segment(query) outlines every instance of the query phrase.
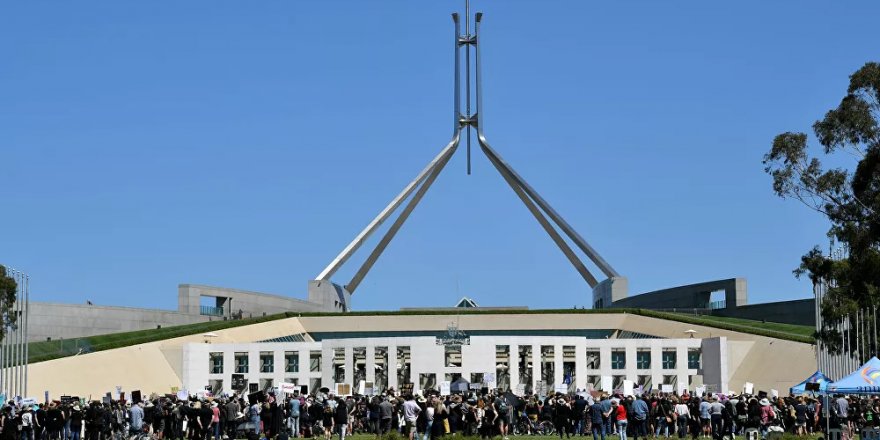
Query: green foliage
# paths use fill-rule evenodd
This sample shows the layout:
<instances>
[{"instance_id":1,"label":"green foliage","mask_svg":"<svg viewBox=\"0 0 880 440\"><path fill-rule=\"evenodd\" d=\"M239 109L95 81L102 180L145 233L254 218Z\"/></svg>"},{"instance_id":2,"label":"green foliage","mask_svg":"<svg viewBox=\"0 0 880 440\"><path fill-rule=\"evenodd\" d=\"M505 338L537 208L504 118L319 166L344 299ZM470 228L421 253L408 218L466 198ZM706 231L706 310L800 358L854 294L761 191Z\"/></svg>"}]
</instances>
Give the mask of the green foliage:
<instances>
[{"instance_id":1,"label":"green foliage","mask_svg":"<svg viewBox=\"0 0 880 440\"><path fill-rule=\"evenodd\" d=\"M856 328L855 317L858 310L875 310L880 294L880 64L870 61L852 75L846 95L837 107L827 112L822 120L815 122L812 128L825 156L831 156L835 163L851 162L849 167L826 168L819 159L810 155L806 134L786 132L775 137L770 151L764 158L765 171L773 177L773 191L782 198L793 198L827 217L831 223L827 236L847 251L843 258L831 259L815 247L802 257L800 266L794 271L796 276L808 275L814 283L825 282L829 286L821 308L824 326L816 335L835 352L855 350L856 346L842 346L839 324L849 321L852 328ZM857 345L857 338L850 338Z\"/></svg>"},{"instance_id":2,"label":"green foliage","mask_svg":"<svg viewBox=\"0 0 880 440\"><path fill-rule=\"evenodd\" d=\"M6 329L16 324L17 319L17 315L14 311L14 307L16 299L16 295L18 284L14 278L7 275L7 270L5 266L0 265L0 340L4 339L6 335Z\"/></svg>"}]
</instances>

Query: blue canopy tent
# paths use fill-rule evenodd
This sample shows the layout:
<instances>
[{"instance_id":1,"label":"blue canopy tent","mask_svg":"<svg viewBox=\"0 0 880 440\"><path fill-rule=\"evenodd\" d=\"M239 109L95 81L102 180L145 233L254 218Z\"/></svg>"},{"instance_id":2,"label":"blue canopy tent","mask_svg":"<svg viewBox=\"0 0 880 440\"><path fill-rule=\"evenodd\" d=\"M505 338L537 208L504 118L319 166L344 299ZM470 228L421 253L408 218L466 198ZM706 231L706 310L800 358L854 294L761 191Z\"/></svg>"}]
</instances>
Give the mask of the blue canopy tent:
<instances>
[{"instance_id":1,"label":"blue canopy tent","mask_svg":"<svg viewBox=\"0 0 880 440\"><path fill-rule=\"evenodd\" d=\"M802 382L790 388L790 393L793 395L800 395L806 393L806 384L811 383L819 383L819 393L824 393L826 390L826 388L832 381L820 371L816 371L815 373L808 378Z\"/></svg>"},{"instance_id":2,"label":"blue canopy tent","mask_svg":"<svg viewBox=\"0 0 880 440\"><path fill-rule=\"evenodd\" d=\"M827 393L852 394L880 394L880 359L874 357L861 367L852 373L826 386Z\"/></svg>"}]
</instances>

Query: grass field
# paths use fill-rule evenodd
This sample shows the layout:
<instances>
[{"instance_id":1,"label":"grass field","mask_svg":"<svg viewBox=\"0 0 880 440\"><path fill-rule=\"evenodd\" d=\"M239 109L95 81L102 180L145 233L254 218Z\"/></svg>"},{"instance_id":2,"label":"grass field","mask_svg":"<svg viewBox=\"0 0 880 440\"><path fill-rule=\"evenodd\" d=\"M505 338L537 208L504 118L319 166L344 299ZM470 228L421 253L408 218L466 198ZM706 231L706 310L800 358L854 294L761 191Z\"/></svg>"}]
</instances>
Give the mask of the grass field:
<instances>
[{"instance_id":1,"label":"grass field","mask_svg":"<svg viewBox=\"0 0 880 440\"><path fill-rule=\"evenodd\" d=\"M262 317L223 321L214 321L194 324L62 340L36 342L29 344L29 362L33 363L63 357L144 343L270 321L291 317L328 316L341 315L336 313L301 313L287 312ZM596 310L574 309L528 310L463 310L430 311L431 315L500 314L591 314L624 313L688 323L806 343L813 343L813 327L741 319L682 313L664 312L641 309L600 309ZM344 314L350 316L373 316L424 315L425 311L360 311Z\"/></svg>"}]
</instances>

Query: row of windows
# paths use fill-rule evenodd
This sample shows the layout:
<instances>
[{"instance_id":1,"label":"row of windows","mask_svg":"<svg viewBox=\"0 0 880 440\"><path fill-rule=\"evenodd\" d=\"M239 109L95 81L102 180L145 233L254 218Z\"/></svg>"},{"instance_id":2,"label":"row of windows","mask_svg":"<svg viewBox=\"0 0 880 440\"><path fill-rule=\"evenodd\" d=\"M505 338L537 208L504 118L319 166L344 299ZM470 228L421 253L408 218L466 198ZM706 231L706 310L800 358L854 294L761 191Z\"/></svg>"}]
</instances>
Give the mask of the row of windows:
<instances>
[{"instance_id":1,"label":"row of windows","mask_svg":"<svg viewBox=\"0 0 880 440\"><path fill-rule=\"evenodd\" d=\"M299 359L299 351L286 351L284 355L284 373L296 373L300 372ZM265 351L259 354L259 373L275 373L275 360L273 352ZM250 373L249 354L245 352L234 352L235 373L240 374ZM212 374L224 374L224 358L222 352L211 352L209 369ZM677 369L677 356L675 350L663 349L661 356L661 363L662 369ZM615 370L621 370L626 368L626 352L622 350L612 350L611 355L611 368ZM636 368L641 369L651 369L651 350L638 350L636 354ZM701 349L688 349L688 369L700 369L701 357ZM321 372L321 351L309 351L309 372ZM599 351L587 351L587 369L599 370L601 366ZM461 354L459 349L447 349L445 366L458 366L453 362L460 362Z\"/></svg>"},{"instance_id":2,"label":"row of windows","mask_svg":"<svg viewBox=\"0 0 880 440\"><path fill-rule=\"evenodd\" d=\"M297 373L300 371L299 352L295 351L288 351L284 353L284 373ZM250 372L249 355L247 352L236 352L234 355L234 372L238 374L246 374ZM273 352L260 352L259 359L259 373L275 373L275 361ZM224 374L224 357L222 352L211 352L209 355L209 369L212 374ZM309 372L320 372L321 362L321 351L310 351L309 358Z\"/></svg>"},{"instance_id":3,"label":"row of windows","mask_svg":"<svg viewBox=\"0 0 880 440\"><path fill-rule=\"evenodd\" d=\"M670 350L664 349L661 354L661 365L662 369L677 369L677 354L675 350ZM636 369L648 369L652 368L652 359L650 350L638 350L636 354ZM614 350L611 354L611 369L626 369L626 352L622 350ZM701 357L701 353L700 349L689 349L687 359L688 365L688 369L700 369ZM587 352L587 357L588 361L587 366L588 369L600 369L599 351Z\"/></svg>"}]
</instances>

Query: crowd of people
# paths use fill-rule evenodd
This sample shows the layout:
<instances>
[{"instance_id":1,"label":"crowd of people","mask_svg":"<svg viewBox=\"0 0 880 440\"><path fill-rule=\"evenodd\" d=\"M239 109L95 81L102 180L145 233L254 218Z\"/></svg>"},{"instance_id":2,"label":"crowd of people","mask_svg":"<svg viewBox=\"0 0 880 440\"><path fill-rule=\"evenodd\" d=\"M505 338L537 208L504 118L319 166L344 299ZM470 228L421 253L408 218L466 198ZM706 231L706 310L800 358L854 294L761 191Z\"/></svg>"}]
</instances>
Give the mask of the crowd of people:
<instances>
[{"instance_id":1,"label":"crowd of people","mask_svg":"<svg viewBox=\"0 0 880 440\"><path fill-rule=\"evenodd\" d=\"M426 440L446 436L477 436L485 438L534 435L591 436L596 440L616 435L621 440L645 438L711 438L718 440L746 435L751 430L764 439L773 432L789 432L802 436L823 431L828 427L841 430L843 440L848 440L863 429L877 429L880 425L880 398L834 396L828 399L800 396L779 398L766 396L706 394L701 396L666 394L627 396L592 393L517 396L507 392L474 392L442 396L437 393L399 395L392 390L379 396L337 396L327 391L304 396L294 394L281 396L271 392L180 400L173 396L155 396L135 403L122 401L62 402L56 401L33 405L4 404L0 413L0 440L118 440L136 438L140 440L218 440L239 438L277 440L299 437L345 440L346 436L358 433L379 436L395 431L409 440ZM830 407L823 411L823 400Z\"/></svg>"}]
</instances>

